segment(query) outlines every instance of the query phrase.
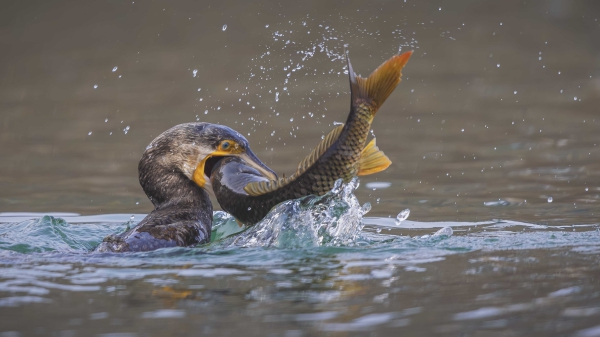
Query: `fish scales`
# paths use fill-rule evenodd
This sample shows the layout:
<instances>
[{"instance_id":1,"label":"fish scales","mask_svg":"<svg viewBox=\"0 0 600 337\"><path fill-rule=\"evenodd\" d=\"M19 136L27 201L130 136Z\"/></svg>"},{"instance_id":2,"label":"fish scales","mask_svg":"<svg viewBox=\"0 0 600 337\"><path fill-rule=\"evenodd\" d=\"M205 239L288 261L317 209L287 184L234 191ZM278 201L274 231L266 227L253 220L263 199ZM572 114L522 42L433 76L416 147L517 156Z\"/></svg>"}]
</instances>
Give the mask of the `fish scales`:
<instances>
[{"instance_id":1,"label":"fish scales","mask_svg":"<svg viewBox=\"0 0 600 337\"><path fill-rule=\"evenodd\" d=\"M343 179L346 183L362 172L361 158L369 146L365 147L373 119L378 109L400 81L401 70L413 52L408 52L391 58L365 79L355 75L348 60L351 89L351 108L345 124L336 128L322 140L312 153L298 165L298 169L292 176L274 181L269 181L258 173L247 167L241 159L233 157L226 157L216 164L211 174L211 182L217 200L223 209L233 215L238 221L250 225L259 221L276 205L284 201L310 195L323 195L333 188L336 180ZM363 175L378 172L388 167L392 162L375 147L374 153L384 159L382 167L371 167L365 170Z\"/></svg>"}]
</instances>

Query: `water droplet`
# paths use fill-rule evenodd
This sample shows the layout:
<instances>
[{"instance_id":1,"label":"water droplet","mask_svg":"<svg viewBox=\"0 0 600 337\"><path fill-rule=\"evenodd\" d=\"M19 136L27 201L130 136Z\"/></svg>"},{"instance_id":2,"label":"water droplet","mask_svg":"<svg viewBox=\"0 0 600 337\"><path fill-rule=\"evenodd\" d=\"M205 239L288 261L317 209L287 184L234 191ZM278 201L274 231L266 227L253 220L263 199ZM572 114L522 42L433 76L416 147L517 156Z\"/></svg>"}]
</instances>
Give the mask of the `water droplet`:
<instances>
[{"instance_id":1,"label":"water droplet","mask_svg":"<svg viewBox=\"0 0 600 337\"><path fill-rule=\"evenodd\" d=\"M279 92L276 92L275 97L275 101L278 102L279 100Z\"/></svg>"},{"instance_id":2,"label":"water droplet","mask_svg":"<svg viewBox=\"0 0 600 337\"><path fill-rule=\"evenodd\" d=\"M465 131L464 127L462 130L461 128L461 132L464 132Z\"/></svg>"},{"instance_id":3,"label":"water droplet","mask_svg":"<svg viewBox=\"0 0 600 337\"><path fill-rule=\"evenodd\" d=\"M515 96L517 93L517 91L514 91Z\"/></svg>"},{"instance_id":4,"label":"water droplet","mask_svg":"<svg viewBox=\"0 0 600 337\"><path fill-rule=\"evenodd\" d=\"M130 126L126 126L123 130L124 134L127 134L130 129Z\"/></svg>"},{"instance_id":5,"label":"water droplet","mask_svg":"<svg viewBox=\"0 0 600 337\"><path fill-rule=\"evenodd\" d=\"M198 71L199 70L195 69L191 72L193 73L193 77L196 77L198 72Z\"/></svg>"},{"instance_id":6,"label":"water droplet","mask_svg":"<svg viewBox=\"0 0 600 337\"><path fill-rule=\"evenodd\" d=\"M501 65L498 63L496 66L499 68Z\"/></svg>"},{"instance_id":7,"label":"water droplet","mask_svg":"<svg viewBox=\"0 0 600 337\"><path fill-rule=\"evenodd\" d=\"M376 201L378 205L380 202L380 198L377 198Z\"/></svg>"},{"instance_id":8,"label":"water droplet","mask_svg":"<svg viewBox=\"0 0 600 337\"><path fill-rule=\"evenodd\" d=\"M294 118L290 118L290 122L293 122L294 120Z\"/></svg>"},{"instance_id":9,"label":"water droplet","mask_svg":"<svg viewBox=\"0 0 600 337\"><path fill-rule=\"evenodd\" d=\"M361 210L361 216L367 213L371 210L372 207L370 203L368 202L366 202L366 203L362 205Z\"/></svg>"},{"instance_id":10,"label":"water droplet","mask_svg":"<svg viewBox=\"0 0 600 337\"><path fill-rule=\"evenodd\" d=\"M577 101L577 96L575 96L574 99L574 101Z\"/></svg>"},{"instance_id":11,"label":"water droplet","mask_svg":"<svg viewBox=\"0 0 600 337\"><path fill-rule=\"evenodd\" d=\"M267 24L266 23L265 28L269 28L269 24Z\"/></svg>"},{"instance_id":12,"label":"water droplet","mask_svg":"<svg viewBox=\"0 0 600 337\"><path fill-rule=\"evenodd\" d=\"M590 190L586 187L585 190L586 191Z\"/></svg>"},{"instance_id":13,"label":"water droplet","mask_svg":"<svg viewBox=\"0 0 600 337\"><path fill-rule=\"evenodd\" d=\"M398 214L396 220L395 219L396 225L400 225L401 222L407 219L410 213L410 209L406 208L408 209L405 209L399 213Z\"/></svg>"},{"instance_id":14,"label":"water droplet","mask_svg":"<svg viewBox=\"0 0 600 337\"><path fill-rule=\"evenodd\" d=\"M88 136L91 135L92 135L92 131L90 131L89 133L88 131Z\"/></svg>"},{"instance_id":15,"label":"water droplet","mask_svg":"<svg viewBox=\"0 0 600 337\"><path fill-rule=\"evenodd\" d=\"M136 205L139 205L139 202L136 202Z\"/></svg>"},{"instance_id":16,"label":"water droplet","mask_svg":"<svg viewBox=\"0 0 600 337\"><path fill-rule=\"evenodd\" d=\"M253 208L250 207L249 206L247 210L249 211Z\"/></svg>"},{"instance_id":17,"label":"water droplet","mask_svg":"<svg viewBox=\"0 0 600 337\"><path fill-rule=\"evenodd\" d=\"M106 122L104 123L108 122L108 118L106 118L104 122Z\"/></svg>"},{"instance_id":18,"label":"water droplet","mask_svg":"<svg viewBox=\"0 0 600 337\"><path fill-rule=\"evenodd\" d=\"M96 84L92 87L95 89L99 88L98 87L98 85Z\"/></svg>"},{"instance_id":19,"label":"water droplet","mask_svg":"<svg viewBox=\"0 0 600 337\"><path fill-rule=\"evenodd\" d=\"M113 66L112 72L116 72L118 69L118 68L116 65L114 68Z\"/></svg>"},{"instance_id":20,"label":"water droplet","mask_svg":"<svg viewBox=\"0 0 600 337\"><path fill-rule=\"evenodd\" d=\"M134 221L135 217L136 216L132 215L130 217L130 221Z\"/></svg>"},{"instance_id":21,"label":"water droplet","mask_svg":"<svg viewBox=\"0 0 600 337\"><path fill-rule=\"evenodd\" d=\"M548 203L552 203L553 202L553 198L552 197L548 197L547 201Z\"/></svg>"},{"instance_id":22,"label":"water droplet","mask_svg":"<svg viewBox=\"0 0 600 337\"><path fill-rule=\"evenodd\" d=\"M227 27L227 24L224 24L222 27L222 31L226 31Z\"/></svg>"},{"instance_id":23,"label":"water droplet","mask_svg":"<svg viewBox=\"0 0 600 337\"><path fill-rule=\"evenodd\" d=\"M205 110L204 113L205 115L208 114L208 110Z\"/></svg>"}]
</instances>

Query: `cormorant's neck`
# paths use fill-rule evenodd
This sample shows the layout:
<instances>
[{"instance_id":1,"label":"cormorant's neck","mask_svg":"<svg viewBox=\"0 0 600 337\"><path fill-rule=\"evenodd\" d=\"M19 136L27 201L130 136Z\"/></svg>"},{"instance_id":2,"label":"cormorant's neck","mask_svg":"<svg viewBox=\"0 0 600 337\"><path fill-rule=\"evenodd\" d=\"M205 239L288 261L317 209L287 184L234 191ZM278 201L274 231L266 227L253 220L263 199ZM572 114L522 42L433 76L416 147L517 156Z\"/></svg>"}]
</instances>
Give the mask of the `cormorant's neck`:
<instances>
[{"instance_id":1,"label":"cormorant's neck","mask_svg":"<svg viewBox=\"0 0 600 337\"><path fill-rule=\"evenodd\" d=\"M152 160L152 157L144 153L138 167L140 184L148 197L154 205L156 209L162 209L174 206L190 209L205 209L212 213L212 205L208 193L197 185L180 171L169 167L165 167Z\"/></svg>"}]
</instances>

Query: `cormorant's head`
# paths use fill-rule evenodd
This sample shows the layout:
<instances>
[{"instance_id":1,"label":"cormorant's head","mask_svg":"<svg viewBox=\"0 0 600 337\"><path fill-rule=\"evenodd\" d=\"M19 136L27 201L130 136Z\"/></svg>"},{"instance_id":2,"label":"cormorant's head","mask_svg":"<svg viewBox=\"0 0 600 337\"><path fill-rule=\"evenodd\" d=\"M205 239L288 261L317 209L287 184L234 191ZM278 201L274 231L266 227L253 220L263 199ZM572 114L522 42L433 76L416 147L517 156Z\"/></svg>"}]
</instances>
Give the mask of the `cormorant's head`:
<instances>
[{"instance_id":1,"label":"cormorant's head","mask_svg":"<svg viewBox=\"0 0 600 337\"><path fill-rule=\"evenodd\" d=\"M276 174L256 157L251 150L247 140L237 131L225 126L207 123L188 123L178 125L166 131L151 142L146 149L140 163L140 181L147 170L153 170L153 166L157 165L164 169L180 171L199 186L205 189L210 183L210 174L215 163L224 157L232 156L241 158L250 166L254 167L266 177L273 180L277 179Z\"/></svg>"}]
</instances>

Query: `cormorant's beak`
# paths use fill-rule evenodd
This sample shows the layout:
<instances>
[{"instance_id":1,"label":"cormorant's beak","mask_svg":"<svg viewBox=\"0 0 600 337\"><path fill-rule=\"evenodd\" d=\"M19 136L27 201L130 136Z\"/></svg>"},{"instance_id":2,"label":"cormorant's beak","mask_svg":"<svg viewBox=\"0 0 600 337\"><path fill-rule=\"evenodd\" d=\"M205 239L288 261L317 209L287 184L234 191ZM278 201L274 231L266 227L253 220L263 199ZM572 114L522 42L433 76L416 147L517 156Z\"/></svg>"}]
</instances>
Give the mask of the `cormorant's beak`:
<instances>
[{"instance_id":1,"label":"cormorant's beak","mask_svg":"<svg viewBox=\"0 0 600 337\"><path fill-rule=\"evenodd\" d=\"M257 170L267 178L271 180L277 180L277 175L270 168L260 161L250 149L231 152L216 150L209 154L203 159L199 163L193 175L193 181L201 187L205 188L206 185L210 185L210 177L209 176L213 166L217 162L208 159L214 158L230 156L238 157L242 159L250 166Z\"/></svg>"},{"instance_id":2,"label":"cormorant's beak","mask_svg":"<svg viewBox=\"0 0 600 337\"><path fill-rule=\"evenodd\" d=\"M264 176L270 180L277 180L277 176L276 173L258 159L253 152L248 149L244 152L233 156L237 156L244 160L247 164L259 171Z\"/></svg>"}]
</instances>

